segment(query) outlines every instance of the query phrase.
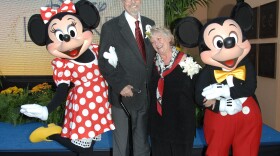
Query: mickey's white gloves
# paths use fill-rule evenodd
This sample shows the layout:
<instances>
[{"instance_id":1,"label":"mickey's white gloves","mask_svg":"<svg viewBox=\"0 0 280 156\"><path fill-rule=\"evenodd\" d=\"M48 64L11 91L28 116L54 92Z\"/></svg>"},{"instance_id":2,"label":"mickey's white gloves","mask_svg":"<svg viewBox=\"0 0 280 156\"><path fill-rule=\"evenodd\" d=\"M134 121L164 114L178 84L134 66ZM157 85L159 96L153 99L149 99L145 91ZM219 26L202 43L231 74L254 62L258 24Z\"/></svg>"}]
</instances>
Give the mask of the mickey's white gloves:
<instances>
[{"instance_id":1,"label":"mickey's white gloves","mask_svg":"<svg viewBox=\"0 0 280 156\"><path fill-rule=\"evenodd\" d=\"M44 121L47 120L48 116L48 110L46 106L42 106L37 104L26 104L21 106L20 112L29 117L33 117L38 118Z\"/></svg>"},{"instance_id":2,"label":"mickey's white gloves","mask_svg":"<svg viewBox=\"0 0 280 156\"><path fill-rule=\"evenodd\" d=\"M223 97L224 98L230 98L230 87L227 85L222 84L218 83L214 83L216 84L212 84L207 87L204 88L202 94L207 100L214 99L218 99L218 100Z\"/></svg>"},{"instance_id":3,"label":"mickey's white gloves","mask_svg":"<svg viewBox=\"0 0 280 156\"><path fill-rule=\"evenodd\" d=\"M110 64L115 68L116 68L118 60L117 53L116 55L115 48L111 46L110 45L109 52L105 52L104 51L103 56L106 60L107 58L109 63Z\"/></svg>"},{"instance_id":4,"label":"mickey's white gloves","mask_svg":"<svg viewBox=\"0 0 280 156\"><path fill-rule=\"evenodd\" d=\"M230 115L233 115L241 111L242 111L242 104L240 100L238 99L233 100L232 98L228 98L228 99L223 98L220 100L220 104L219 111L221 112L225 112Z\"/></svg>"}]
</instances>

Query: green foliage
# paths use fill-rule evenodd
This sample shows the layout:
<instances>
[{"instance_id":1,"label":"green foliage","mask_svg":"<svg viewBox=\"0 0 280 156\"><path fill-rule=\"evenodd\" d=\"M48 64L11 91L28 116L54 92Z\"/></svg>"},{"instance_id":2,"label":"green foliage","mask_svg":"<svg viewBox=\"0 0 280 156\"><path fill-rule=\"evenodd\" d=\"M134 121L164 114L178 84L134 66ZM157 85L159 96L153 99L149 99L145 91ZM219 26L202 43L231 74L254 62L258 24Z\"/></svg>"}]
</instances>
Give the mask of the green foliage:
<instances>
[{"instance_id":1,"label":"green foliage","mask_svg":"<svg viewBox=\"0 0 280 156\"><path fill-rule=\"evenodd\" d=\"M164 1L165 13L165 26L170 26L171 23L176 19L184 17L193 13L197 10L197 5L202 6L208 6L208 4L212 1L210 0L166 0Z\"/></svg>"},{"instance_id":2,"label":"green foliage","mask_svg":"<svg viewBox=\"0 0 280 156\"><path fill-rule=\"evenodd\" d=\"M22 124L30 122L35 122L56 123L61 123L64 115L64 103L61 104L56 110L49 114L48 120L47 121L43 121L39 119L35 118L31 118L26 116L21 113L20 114L20 109L21 105L26 104L31 104L36 103L45 106L48 104L54 95L55 92L50 88L40 91L36 92L32 92L29 90L27 88L18 93L14 93L12 92L10 93L4 92L11 89L9 87L8 89L1 91L0 98L0 122L5 122L10 123L14 125ZM13 87L11 88L15 88L17 87Z\"/></svg>"}]
</instances>

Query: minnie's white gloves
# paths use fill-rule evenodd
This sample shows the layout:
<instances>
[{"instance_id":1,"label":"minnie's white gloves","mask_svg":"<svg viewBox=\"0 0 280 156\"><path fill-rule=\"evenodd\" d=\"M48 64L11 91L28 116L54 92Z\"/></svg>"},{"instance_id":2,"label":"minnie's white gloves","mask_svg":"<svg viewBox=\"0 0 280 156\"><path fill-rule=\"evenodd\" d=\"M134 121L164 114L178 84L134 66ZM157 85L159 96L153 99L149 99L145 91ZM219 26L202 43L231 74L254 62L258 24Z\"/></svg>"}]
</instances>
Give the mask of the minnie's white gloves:
<instances>
[{"instance_id":1,"label":"minnie's white gloves","mask_svg":"<svg viewBox=\"0 0 280 156\"><path fill-rule=\"evenodd\" d=\"M46 106L42 106L37 104L26 104L21 106L20 112L29 117L33 117L38 118L44 121L47 120L48 116L48 110Z\"/></svg>"}]
</instances>

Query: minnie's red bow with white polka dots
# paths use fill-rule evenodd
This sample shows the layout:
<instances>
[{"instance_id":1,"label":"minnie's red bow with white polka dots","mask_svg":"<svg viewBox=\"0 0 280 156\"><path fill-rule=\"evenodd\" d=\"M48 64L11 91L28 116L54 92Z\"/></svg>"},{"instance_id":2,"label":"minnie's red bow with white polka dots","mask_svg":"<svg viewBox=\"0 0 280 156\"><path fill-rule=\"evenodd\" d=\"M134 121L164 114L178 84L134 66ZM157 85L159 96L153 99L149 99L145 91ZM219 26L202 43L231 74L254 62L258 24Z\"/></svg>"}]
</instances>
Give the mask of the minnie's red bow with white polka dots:
<instances>
[{"instance_id":1,"label":"minnie's red bow with white polka dots","mask_svg":"<svg viewBox=\"0 0 280 156\"><path fill-rule=\"evenodd\" d=\"M42 18L45 24L49 21L51 17L58 13L63 12L69 12L76 13L76 10L74 5L70 0L66 0L62 3L61 7L56 10L57 9L53 9L49 7L41 7L40 11L41 15Z\"/></svg>"}]
</instances>

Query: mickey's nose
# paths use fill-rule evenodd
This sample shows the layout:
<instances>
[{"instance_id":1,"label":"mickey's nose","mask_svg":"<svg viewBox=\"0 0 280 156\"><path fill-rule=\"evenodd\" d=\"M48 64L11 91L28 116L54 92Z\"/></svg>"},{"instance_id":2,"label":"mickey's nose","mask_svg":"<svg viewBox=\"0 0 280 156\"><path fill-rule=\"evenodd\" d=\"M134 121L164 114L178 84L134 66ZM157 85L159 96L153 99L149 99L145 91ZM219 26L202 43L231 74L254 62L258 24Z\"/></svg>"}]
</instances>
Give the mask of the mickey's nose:
<instances>
[{"instance_id":1,"label":"mickey's nose","mask_svg":"<svg viewBox=\"0 0 280 156\"><path fill-rule=\"evenodd\" d=\"M70 40L70 35L66 34L64 36L63 34L63 39L65 42L69 42Z\"/></svg>"},{"instance_id":2,"label":"mickey's nose","mask_svg":"<svg viewBox=\"0 0 280 156\"><path fill-rule=\"evenodd\" d=\"M228 37L224 39L224 47L227 49L229 49L235 46L235 38L233 37Z\"/></svg>"}]
</instances>

